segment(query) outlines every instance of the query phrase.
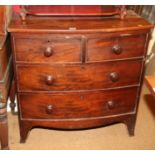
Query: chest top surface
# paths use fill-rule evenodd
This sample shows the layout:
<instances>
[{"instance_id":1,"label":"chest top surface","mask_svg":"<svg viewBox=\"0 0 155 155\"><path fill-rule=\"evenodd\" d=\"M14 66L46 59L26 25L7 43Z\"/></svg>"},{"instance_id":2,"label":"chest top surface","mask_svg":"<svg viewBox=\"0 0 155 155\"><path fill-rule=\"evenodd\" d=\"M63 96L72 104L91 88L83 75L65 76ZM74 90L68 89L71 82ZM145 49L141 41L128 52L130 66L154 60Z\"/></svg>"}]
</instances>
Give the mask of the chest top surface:
<instances>
[{"instance_id":1,"label":"chest top surface","mask_svg":"<svg viewBox=\"0 0 155 155\"><path fill-rule=\"evenodd\" d=\"M74 17L42 17L28 16L26 20L27 21L22 21L19 15L20 14L14 14L12 20L8 29L9 32L68 32L72 33L83 32L111 32L137 30L141 30L148 29L152 28L152 25L144 19L133 12L128 10L126 18L123 20L116 16L114 17L80 17L82 18Z\"/></svg>"}]
</instances>

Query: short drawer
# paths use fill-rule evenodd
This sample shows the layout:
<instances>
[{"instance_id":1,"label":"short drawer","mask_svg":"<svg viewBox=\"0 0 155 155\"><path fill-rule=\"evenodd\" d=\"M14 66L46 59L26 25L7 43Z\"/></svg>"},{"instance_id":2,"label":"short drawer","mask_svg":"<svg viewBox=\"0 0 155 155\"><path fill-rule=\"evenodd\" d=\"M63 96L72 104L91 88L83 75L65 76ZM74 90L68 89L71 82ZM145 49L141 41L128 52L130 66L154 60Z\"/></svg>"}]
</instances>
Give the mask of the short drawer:
<instances>
[{"instance_id":1,"label":"short drawer","mask_svg":"<svg viewBox=\"0 0 155 155\"><path fill-rule=\"evenodd\" d=\"M135 57L142 57L144 54L144 50L146 38L146 35L141 35L127 36L108 38L102 38L90 39L88 40L87 49L87 60L88 62L99 61L117 59L123 59Z\"/></svg>"},{"instance_id":2,"label":"short drawer","mask_svg":"<svg viewBox=\"0 0 155 155\"><path fill-rule=\"evenodd\" d=\"M38 35L32 35L34 34L30 35L20 36L14 38L15 52L16 57L15 57L17 62L21 62L40 63L52 63L71 62L80 62L81 60L81 42L80 38L72 37L68 36L64 36L62 35L61 37L56 35L42 35L44 34Z\"/></svg>"},{"instance_id":3,"label":"short drawer","mask_svg":"<svg viewBox=\"0 0 155 155\"><path fill-rule=\"evenodd\" d=\"M17 65L17 75L18 87L18 91L31 91L35 90L40 91L62 91L79 90L100 89L118 87L140 84L139 83L141 75L142 64L143 60L133 60L131 61L120 61L114 62L96 63L81 65L77 64L57 65Z\"/></svg>"},{"instance_id":4,"label":"short drawer","mask_svg":"<svg viewBox=\"0 0 155 155\"><path fill-rule=\"evenodd\" d=\"M135 87L133 88L121 89L117 90L105 91L80 92L70 93L55 93L57 94L51 93L53 94L47 93L19 93L19 104L22 118L27 119L65 119L93 117L107 116L111 115L122 114L134 111L134 109L136 104L137 90L139 90Z\"/></svg>"}]
</instances>

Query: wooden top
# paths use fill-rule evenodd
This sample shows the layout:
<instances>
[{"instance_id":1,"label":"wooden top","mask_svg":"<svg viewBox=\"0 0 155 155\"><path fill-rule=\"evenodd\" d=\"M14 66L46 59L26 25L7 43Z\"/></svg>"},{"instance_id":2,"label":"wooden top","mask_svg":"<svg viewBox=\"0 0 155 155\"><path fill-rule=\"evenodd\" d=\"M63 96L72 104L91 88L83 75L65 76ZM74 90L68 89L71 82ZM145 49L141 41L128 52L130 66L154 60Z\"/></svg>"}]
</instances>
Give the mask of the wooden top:
<instances>
[{"instance_id":1,"label":"wooden top","mask_svg":"<svg viewBox=\"0 0 155 155\"><path fill-rule=\"evenodd\" d=\"M145 82L152 95L155 97L155 76L145 76ZM154 89L153 90L153 88L154 88Z\"/></svg>"},{"instance_id":2,"label":"wooden top","mask_svg":"<svg viewBox=\"0 0 155 155\"><path fill-rule=\"evenodd\" d=\"M140 30L149 29L153 27L150 23L145 20L131 11L127 11L127 17L123 20L121 20L118 16L114 17L97 17L99 18L87 17L80 18L72 17L43 17L29 16L27 17L25 22L22 21L19 15L20 14L14 14L10 25L8 29L9 32L69 32L73 33L82 32L110 32L124 31L129 30Z\"/></svg>"}]
</instances>

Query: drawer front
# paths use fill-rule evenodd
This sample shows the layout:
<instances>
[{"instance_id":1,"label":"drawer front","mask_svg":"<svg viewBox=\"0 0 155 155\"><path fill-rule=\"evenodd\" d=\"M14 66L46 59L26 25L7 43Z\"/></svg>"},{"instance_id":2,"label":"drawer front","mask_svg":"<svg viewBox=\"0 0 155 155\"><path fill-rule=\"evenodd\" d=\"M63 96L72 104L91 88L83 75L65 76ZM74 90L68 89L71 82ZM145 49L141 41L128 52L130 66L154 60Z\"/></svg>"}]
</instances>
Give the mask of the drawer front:
<instances>
[{"instance_id":1,"label":"drawer front","mask_svg":"<svg viewBox=\"0 0 155 155\"><path fill-rule=\"evenodd\" d=\"M81 42L80 38L71 38L68 36L61 37L50 35L30 35L32 36L23 37L22 39L22 36L14 38L15 49L16 57L16 61L28 62L33 63L51 63L70 62L80 62L81 60Z\"/></svg>"},{"instance_id":2,"label":"drawer front","mask_svg":"<svg viewBox=\"0 0 155 155\"><path fill-rule=\"evenodd\" d=\"M144 55L144 49L146 37L145 35L137 35L133 36L125 36L121 37L105 38L88 39L87 54L87 60L88 62L95 61L99 61L115 59L121 59L135 57L140 57Z\"/></svg>"},{"instance_id":3,"label":"drawer front","mask_svg":"<svg viewBox=\"0 0 155 155\"><path fill-rule=\"evenodd\" d=\"M91 64L81 65L46 65L18 65L17 68L18 91L34 91L32 90L41 91L60 91L65 90L63 91L74 90L80 90L99 89L117 87L132 85L139 84L141 72L142 65L142 61L140 60L133 60L131 61L127 61L111 62Z\"/></svg>"},{"instance_id":4,"label":"drawer front","mask_svg":"<svg viewBox=\"0 0 155 155\"><path fill-rule=\"evenodd\" d=\"M82 92L68 93L58 93L54 94L46 93L19 93L19 99L21 114L22 118L27 119L61 119L95 117L114 115L124 113L131 112L134 110L136 103L135 105L137 94L137 88L135 87L133 88L121 89L117 90L107 91Z\"/></svg>"}]
</instances>

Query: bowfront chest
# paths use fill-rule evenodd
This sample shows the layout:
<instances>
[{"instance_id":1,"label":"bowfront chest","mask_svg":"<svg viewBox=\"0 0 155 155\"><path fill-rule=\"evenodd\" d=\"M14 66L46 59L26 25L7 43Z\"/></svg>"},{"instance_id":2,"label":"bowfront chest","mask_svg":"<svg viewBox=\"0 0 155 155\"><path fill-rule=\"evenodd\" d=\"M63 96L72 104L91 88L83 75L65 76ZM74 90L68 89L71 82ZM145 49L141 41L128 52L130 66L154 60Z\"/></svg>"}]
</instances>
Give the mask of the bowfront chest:
<instances>
[{"instance_id":1,"label":"bowfront chest","mask_svg":"<svg viewBox=\"0 0 155 155\"><path fill-rule=\"evenodd\" d=\"M16 80L16 90L18 98L19 117L21 142L25 141L31 128L36 126L60 129L83 129L92 128L119 122L125 123L130 135L134 135L134 131L136 116L143 76L146 52L150 34L151 25L146 21L132 12L128 12L126 17L123 21L119 18L90 18L83 17L79 18L73 17L66 18L56 17L42 17L28 16L26 20L22 21L18 15L14 16L10 25L9 30L11 32L13 52L15 76Z\"/></svg>"}]
</instances>

